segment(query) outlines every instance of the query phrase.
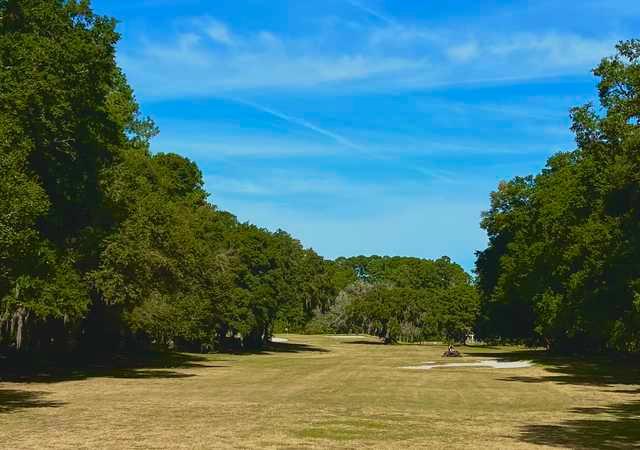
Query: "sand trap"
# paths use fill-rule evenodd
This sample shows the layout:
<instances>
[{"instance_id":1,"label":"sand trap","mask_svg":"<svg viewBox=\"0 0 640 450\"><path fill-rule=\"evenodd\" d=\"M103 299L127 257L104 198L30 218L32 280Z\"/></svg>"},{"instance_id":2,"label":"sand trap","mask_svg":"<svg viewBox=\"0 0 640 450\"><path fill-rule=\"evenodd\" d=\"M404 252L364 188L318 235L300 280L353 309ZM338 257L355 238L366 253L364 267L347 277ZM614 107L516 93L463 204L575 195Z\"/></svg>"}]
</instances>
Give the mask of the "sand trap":
<instances>
[{"instance_id":1,"label":"sand trap","mask_svg":"<svg viewBox=\"0 0 640 450\"><path fill-rule=\"evenodd\" d=\"M271 342L276 343L285 343L289 341L288 339L284 338L272 337L270 340Z\"/></svg>"},{"instance_id":2,"label":"sand trap","mask_svg":"<svg viewBox=\"0 0 640 450\"><path fill-rule=\"evenodd\" d=\"M482 368L505 369L523 368L532 367L533 363L530 361L514 361L484 360L482 361L463 363L426 364L418 366L406 366L401 368L405 369L422 370L428 370L436 368L458 368L463 367Z\"/></svg>"},{"instance_id":3,"label":"sand trap","mask_svg":"<svg viewBox=\"0 0 640 450\"><path fill-rule=\"evenodd\" d=\"M366 337L367 336L359 335L328 335L326 336L330 338L343 339L361 339Z\"/></svg>"}]
</instances>

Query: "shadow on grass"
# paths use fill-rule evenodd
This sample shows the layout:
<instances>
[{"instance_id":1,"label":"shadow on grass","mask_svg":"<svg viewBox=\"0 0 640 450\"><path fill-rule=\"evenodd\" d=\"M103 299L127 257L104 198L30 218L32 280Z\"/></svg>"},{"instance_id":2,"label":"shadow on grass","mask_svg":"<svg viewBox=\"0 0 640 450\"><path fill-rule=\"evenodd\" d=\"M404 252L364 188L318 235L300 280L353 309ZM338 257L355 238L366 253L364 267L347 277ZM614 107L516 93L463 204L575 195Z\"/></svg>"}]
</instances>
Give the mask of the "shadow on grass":
<instances>
[{"instance_id":1,"label":"shadow on grass","mask_svg":"<svg viewBox=\"0 0 640 450\"><path fill-rule=\"evenodd\" d=\"M3 361L6 365L0 369L0 381L13 382L27 382L54 383L92 378L156 379L172 379L189 378L197 375L175 371L178 369L203 368L218 368L227 366L208 364L212 359L191 354L175 353L151 353L140 355L120 355L105 357L99 362L79 362L75 360L69 361L15 360Z\"/></svg>"},{"instance_id":2,"label":"shadow on grass","mask_svg":"<svg viewBox=\"0 0 640 450\"><path fill-rule=\"evenodd\" d=\"M342 343L352 345L350 344L361 345L388 345L390 344L386 344L382 341L362 340L352 340L348 341L344 341L340 343Z\"/></svg>"},{"instance_id":3,"label":"shadow on grass","mask_svg":"<svg viewBox=\"0 0 640 450\"><path fill-rule=\"evenodd\" d=\"M253 349L232 348L228 348L221 350L220 355L226 354L241 355L266 355L274 353L298 353L309 352L328 353L330 350L312 345L301 343L279 342L271 342L260 349L251 350Z\"/></svg>"},{"instance_id":4,"label":"shadow on grass","mask_svg":"<svg viewBox=\"0 0 640 450\"><path fill-rule=\"evenodd\" d=\"M607 450L637 448L640 443L640 402L636 401L629 403L613 404L605 407L589 408L576 408L570 412L588 417L566 420L558 424L527 425L522 427L520 437L525 442L540 445L556 447L599 449Z\"/></svg>"},{"instance_id":5,"label":"shadow on grass","mask_svg":"<svg viewBox=\"0 0 640 450\"><path fill-rule=\"evenodd\" d=\"M241 355L267 355L275 353L328 352L329 350L311 345L298 343L268 343L270 344L258 350L225 349L218 353L205 356L187 353L169 352L152 352L136 354L102 356L94 355L90 361L79 362L77 358L64 360L18 359L0 359L0 381L13 382L33 382L50 383L97 378L152 379L177 379L195 377L197 374L180 372L179 369L189 369L196 368L209 369L230 367L216 363L228 361L224 358L224 354Z\"/></svg>"},{"instance_id":6,"label":"shadow on grass","mask_svg":"<svg viewBox=\"0 0 640 450\"><path fill-rule=\"evenodd\" d=\"M631 397L634 401L612 404L604 407L578 408L570 409L568 413L578 417L563 420L554 424L531 424L520 427L519 439L527 443L554 447L571 448L603 449L608 450L634 448L640 447L640 401L635 397ZM590 386L604 389L608 392L633 396L640 394L640 362L637 358L595 357L570 357L551 355L544 351L531 350L510 352L474 352L472 356L501 358L510 361L519 360L530 360L546 369L542 376L512 376L499 379L505 382L532 383L551 383L580 386Z\"/></svg>"},{"instance_id":7,"label":"shadow on grass","mask_svg":"<svg viewBox=\"0 0 640 450\"><path fill-rule=\"evenodd\" d=\"M464 344L460 346L463 350L468 349L480 349L485 351L490 350L495 350L497 351L501 349L501 347L489 345L473 344Z\"/></svg>"},{"instance_id":8,"label":"shadow on grass","mask_svg":"<svg viewBox=\"0 0 640 450\"><path fill-rule=\"evenodd\" d=\"M62 406L66 403L58 401L49 401L42 398L49 393L30 391L16 390L0 389L0 414L5 414L28 408L49 408Z\"/></svg>"},{"instance_id":9,"label":"shadow on grass","mask_svg":"<svg viewBox=\"0 0 640 450\"><path fill-rule=\"evenodd\" d=\"M548 374L537 377L525 376L514 376L505 378L501 381L508 381L530 383L538 383L553 382L563 384L584 385L608 387L640 384L640 360L628 358L626 359L600 356L594 357L569 357L553 355L543 350L530 350L528 351L502 352L475 352L467 356L497 358L509 361L524 360L529 360L544 367ZM621 393L631 393L636 392L634 388Z\"/></svg>"},{"instance_id":10,"label":"shadow on grass","mask_svg":"<svg viewBox=\"0 0 640 450\"><path fill-rule=\"evenodd\" d=\"M398 342L394 344L386 344L381 340L345 340L338 342L345 344L372 345L386 345L390 347L402 345L434 347L440 347L444 350L448 349L445 343L431 341L421 342ZM463 352L467 349L481 349L486 351L489 350L499 350L499 347L484 346L472 345L468 346L464 345L456 345L456 348ZM482 355L486 353L470 353L464 356Z\"/></svg>"}]
</instances>

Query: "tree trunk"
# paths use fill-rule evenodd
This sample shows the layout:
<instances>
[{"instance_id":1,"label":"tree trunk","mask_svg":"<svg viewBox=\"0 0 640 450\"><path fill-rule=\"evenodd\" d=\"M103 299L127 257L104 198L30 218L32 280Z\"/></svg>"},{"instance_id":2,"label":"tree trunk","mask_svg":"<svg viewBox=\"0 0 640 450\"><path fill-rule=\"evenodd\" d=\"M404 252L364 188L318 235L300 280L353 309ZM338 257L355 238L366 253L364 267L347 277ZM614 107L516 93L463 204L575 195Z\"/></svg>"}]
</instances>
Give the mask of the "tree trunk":
<instances>
[{"instance_id":1,"label":"tree trunk","mask_svg":"<svg viewBox=\"0 0 640 450\"><path fill-rule=\"evenodd\" d=\"M25 326L29 316L28 312L25 308L21 306L14 314L12 319L11 330L11 334L16 336L15 337L16 350L19 351L22 349L24 340Z\"/></svg>"}]
</instances>

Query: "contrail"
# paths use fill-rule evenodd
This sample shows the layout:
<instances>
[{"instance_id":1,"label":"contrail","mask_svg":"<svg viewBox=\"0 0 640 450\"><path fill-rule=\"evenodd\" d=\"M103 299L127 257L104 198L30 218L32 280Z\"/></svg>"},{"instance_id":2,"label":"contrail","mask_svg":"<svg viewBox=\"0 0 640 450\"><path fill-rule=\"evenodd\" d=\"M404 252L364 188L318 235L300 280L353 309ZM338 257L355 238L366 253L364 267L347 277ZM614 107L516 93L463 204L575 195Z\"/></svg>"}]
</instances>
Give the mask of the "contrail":
<instances>
[{"instance_id":1,"label":"contrail","mask_svg":"<svg viewBox=\"0 0 640 450\"><path fill-rule=\"evenodd\" d=\"M397 22L391 18L355 0L346 0L349 4L386 23L390 25L397 25Z\"/></svg>"},{"instance_id":2,"label":"contrail","mask_svg":"<svg viewBox=\"0 0 640 450\"><path fill-rule=\"evenodd\" d=\"M365 151L365 149L357 144L342 136L329 130L320 127L303 119L291 116L266 106L249 101L236 98L231 98L232 101L248 106L254 109L265 113L290 123L297 125L315 132L326 137L328 137L349 148L361 151Z\"/></svg>"}]
</instances>

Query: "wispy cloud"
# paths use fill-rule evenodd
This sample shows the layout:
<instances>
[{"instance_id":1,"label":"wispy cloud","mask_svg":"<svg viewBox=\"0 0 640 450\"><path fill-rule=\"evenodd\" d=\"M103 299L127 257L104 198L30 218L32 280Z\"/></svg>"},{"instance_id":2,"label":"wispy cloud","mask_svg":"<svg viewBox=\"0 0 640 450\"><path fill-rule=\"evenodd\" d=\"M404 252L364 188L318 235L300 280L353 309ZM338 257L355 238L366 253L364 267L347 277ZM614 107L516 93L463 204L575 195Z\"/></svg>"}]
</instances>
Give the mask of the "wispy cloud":
<instances>
[{"instance_id":1,"label":"wispy cloud","mask_svg":"<svg viewBox=\"0 0 640 450\"><path fill-rule=\"evenodd\" d=\"M204 30L206 33L206 35L214 41L226 45L234 45L234 38L226 25L218 21L210 19L204 25Z\"/></svg>"},{"instance_id":2,"label":"wispy cloud","mask_svg":"<svg viewBox=\"0 0 640 450\"><path fill-rule=\"evenodd\" d=\"M576 81L575 75L589 76L589 71L602 57L612 53L616 40L630 37L638 27L639 1L621 0L581 2L578 16L575 2L548 0L525 2L466 1L466 9L448 2L373 0L334 0L320 3L296 0L255 1L129 0L125 2L103 2L122 12L124 37L117 55L146 112L157 120L162 132L152 143L153 151L178 152L198 162L213 202L258 225L286 229L325 256L370 253L437 257L445 253L470 268L474 260L473 250L483 247L487 238L478 226L480 211L489 207L489 194L500 180L539 171L550 153L575 145L568 129L567 108L595 96L592 82Z\"/></svg>"},{"instance_id":3,"label":"wispy cloud","mask_svg":"<svg viewBox=\"0 0 640 450\"><path fill-rule=\"evenodd\" d=\"M252 173L245 176L209 175L205 177L206 186L214 193L227 194L243 194L261 197L306 196L313 195L326 197L357 198L390 195L399 191L405 192L415 188L415 184L404 183L399 185L389 186L382 183L374 183L350 179L338 176L334 174L311 171L295 171L274 169L265 174ZM411 186L406 188L402 186Z\"/></svg>"},{"instance_id":4,"label":"wispy cloud","mask_svg":"<svg viewBox=\"0 0 640 450\"><path fill-rule=\"evenodd\" d=\"M152 151L157 152L179 152L200 161L212 161L233 158L254 158L287 159L298 157L325 157L338 156L341 152L335 145L299 139L292 137L285 139L274 138L265 133L258 136L248 136L240 134L231 135L215 131L193 135L187 135L181 132L180 126L170 125L152 142Z\"/></svg>"},{"instance_id":5,"label":"wispy cloud","mask_svg":"<svg viewBox=\"0 0 640 450\"><path fill-rule=\"evenodd\" d=\"M420 166L412 166L413 170L428 177L433 180L444 183L455 183L460 182L460 177L451 171L446 170L429 168Z\"/></svg>"},{"instance_id":6,"label":"wispy cloud","mask_svg":"<svg viewBox=\"0 0 640 450\"><path fill-rule=\"evenodd\" d=\"M274 109L251 101L234 98L233 100L238 103L248 106L256 110L260 111L287 122L307 129L333 140L340 145L352 149L360 151L365 151L364 147L361 146L341 135L316 125L306 120L296 117L294 117Z\"/></svg>"},{"instance_id":7,"label":"wispy cloud","mask_svg":"<svg viewBox=\"0 0 640 450\"><path fill-rule=\"evenodd\" d=\"M449 47L447 51L450 58L457 62L465 62L469 61L477 56L481 52L477 43L473 41L469 41L464 43L455 45Z\"/></svg>"},{"instance_id":8,"label":"wispy cloud","mask_svg":"<svg viewBox=\"0 0 640 450\"><path fill-rule=\"evenodd\" d=\"M389 25L397 25L397 22L393 18L378 11L358 1L354 0L346 0L349 4L358 9L376 18Z\"/></svg>"},{"instance_id":9,"label":"wispy cloud","mask_svg":"<svg viewBox=\"0 0 640 450\"><path fill-rule=\"evenodd\" d=\"M124 48L120 53L120 60L130 78L145 98L170 98L238 94L259 90L305 90L322 88L342 92L375 92L425 88L432 89L466 84L515 82L543 77L584 74L602 57L612 52L617 36L590 36L552 31L478 30L452 27L428 28L413 24L401 24L358 1L347 0L355 7L381 20L379 24L363 24L357 31L349 26L310 30L306 35L286 35L267 30L236 32L228 25L210 17L191 18L189 30L158 36L147 36L137 45Z\"/></svg>"}]
</instances>

